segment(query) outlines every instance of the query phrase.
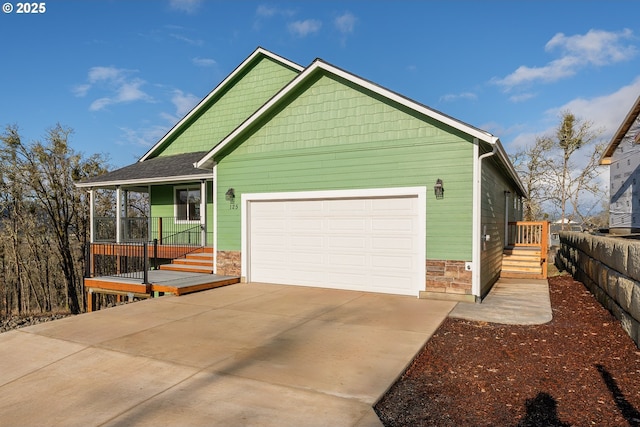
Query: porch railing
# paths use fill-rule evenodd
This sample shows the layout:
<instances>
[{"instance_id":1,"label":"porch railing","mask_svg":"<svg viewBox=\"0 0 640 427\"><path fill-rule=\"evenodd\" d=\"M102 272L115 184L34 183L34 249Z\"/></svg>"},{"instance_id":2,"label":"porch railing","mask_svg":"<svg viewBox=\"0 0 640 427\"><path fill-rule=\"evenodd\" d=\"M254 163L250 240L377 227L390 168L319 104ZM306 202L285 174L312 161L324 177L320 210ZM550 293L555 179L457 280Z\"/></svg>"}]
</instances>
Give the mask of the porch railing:
<instances>
[{"instance_id":1,"label":"porch railing","mask_svg":"<svg viewBox=\"0 0 640 427\"><path fill-rule=\"evenodd\" d=\"M548 237L548 222L546 221L533 222L525 221L519 221L517 222L509 222L508 227L508 246L541 247L546 244Z\"/></svg>"},{"instance_id":2,"label":"porch railing","mask_svg":"<svg viewBox=\"0 0 640 427\"><path fill-rule=\"evenodd\" d=\"M185 245L200 245L202 238L202 229L200 223L188 222L181 221L174 217L122 217L121 222L121 230L120 234L122 243L136 243L151 242L156 238L161 245L167 244L172 245L180 244ZM116 242L117 238L116 227L117 222L115 217L94 217L94 242ZM206 240L211 241L211 233L207 233Z\"/></svg>"},{"instance_id":3,"label":"porch railing","mask_svg":"<svg viewBox=\"0 0 640 427\"><path fill-rule=\"evenodd\" d=\"M114 276L140 280L144 283L148 283L148 271L157 270L161 265L170 263L173 259L180 258L203 247L199 245L173 244L166 244L160 245L156 238L153 242L138 242L116 243L112 242L92 243L88 245L86 257L87 261L86 266L85 277L97 277Z\"/></svg>"},{"instance_id":4,"label":"porch railing","mask_svg":"<svg viewBox=\"0 0 640 427\"><path fill-rule=\"evenodd\" d=\"M142 243L91 243L88 248L85 276L90 277L119 276L123 278L136 279L140 280L147 285L148 281L148 272L150 268L149 244L146 242Z\"/></svg>"},{"instance_id":5,"label":"porch railing","mask_svg":"<svg viewBox=\"0 0 640 427\"><path fill-rule=\"evenodd\" d=\"M96 217L94 224L94 241L88 246L85 276L90 277L116 276L120 277L140 280L144 283L148 283L148 272L153 269L157 269L162 264L169 263L174 259L182 257L202 247L202 229L200 223L181 223L172 217L154 218L122 218L121 242L116 242L116 218L110 217Z\"/></svg>"}]
</instances>

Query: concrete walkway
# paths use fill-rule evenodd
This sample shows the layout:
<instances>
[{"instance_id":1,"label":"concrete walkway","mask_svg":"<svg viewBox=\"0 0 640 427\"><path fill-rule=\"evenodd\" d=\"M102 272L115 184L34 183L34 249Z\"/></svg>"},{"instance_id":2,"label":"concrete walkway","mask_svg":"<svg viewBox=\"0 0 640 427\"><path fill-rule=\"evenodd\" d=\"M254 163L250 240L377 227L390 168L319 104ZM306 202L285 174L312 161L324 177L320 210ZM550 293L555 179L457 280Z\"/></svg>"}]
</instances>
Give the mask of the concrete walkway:
<instances>
[{"instance_id":1,"label":"concrete walkway","mask_svg":"<svg viewBox=\"0 0 640 427\"><path fill-rule=\"evenodd\" d=\"M481 304L470 304L460 303L451 311L450 316L470 320L504 324L527 325L543 324L552 320L552 314L548 284L548 280L524 279L499 279Z\"/></svg>"},{"instance_id":2,"label":"concrete walkway","mask_svg":"<svg viewBox=\"0 0 640 427\"><path fill-rule=\"evenodd\" d=\"M98 311L0 334L0 425L7 426L312 426L382 426L371 406L384 394L453 308L454 302L422 300L411 297L301 287L257 284L239 284L179 297L169 296Z\"/></svg>"}]
</instances>

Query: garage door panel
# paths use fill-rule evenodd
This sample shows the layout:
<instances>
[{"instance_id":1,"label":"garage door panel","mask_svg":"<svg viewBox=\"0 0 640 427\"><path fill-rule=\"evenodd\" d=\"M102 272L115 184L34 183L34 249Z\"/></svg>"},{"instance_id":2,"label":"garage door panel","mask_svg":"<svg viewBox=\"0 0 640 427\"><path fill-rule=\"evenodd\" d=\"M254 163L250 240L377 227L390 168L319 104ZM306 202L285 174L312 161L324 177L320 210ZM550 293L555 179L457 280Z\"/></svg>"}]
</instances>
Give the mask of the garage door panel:
<instances>
[{"instance_id":1,"label":"garage door panel","mask_svg":"<svg viewBox=\"0 0 640 427\"><path fill-rule=\"evenodd\" d=\"M367 261L367 257L362 254L355 254L345 253L341 254L329 254L328 259L329 265L337 267L341 266L345 266L349 268L359 270L366 267L370 265Z\"/></svg>"},{"instance_id":2,"label":"garage door panel","mask_svg":"<svg viewBox=\"0 0 640 427\"><path fill-rule=\"evenodd\" d=\"M396 269L401 271L411 271L416 268L413 261L410 257L404 256L396 256L384 254L385 255L372 255L371 260L372 265L377 266L383 266L387 269Z\"/></svg>"},{"instance_id":3,"label":"garage door panel","mask_svg":"<svg viewBox=\"0 0 640 427\"><path fill-rule=\"evenodd\" d=\"M323 228L323 222L321 218L309 218L305 219L297 219L290 221L289 226L291 230L297 230L310 232L311 231L321 231Z\"/></svg>"},{"instance_id":4,"label":"garage door panel","mask_svg":"<svg viewBox=\"0 0 640 427\"><path fill-rule=\"evenodd\" d=\"M249 219L249 280L264 282L415 295L420 287L420 263L424 267L424 248L424 237L420 237L420 222L417 196L409 197L350 198L319 200L290 200L256 201L251 203Z\"/></svg>"},{"instance_id":5,"label":"garage door panel","mask_svg":"<svg viewBox=\"0 0 640 427\"><path fill-rule=\"evenodd\" d=\"M339 250L349 249L356 250L364 250L367 245L367 239L362 237L334 236L326 236L327 246L328 249Z\"/></svg>"},{"instance_id":6,"label":"garage door panel","mask_svg":"<svg viewBox=\"0 0 640 427\"><path fill-rule=\"evenodd\" d=\"M289 238L289 242L292 250L315 249L318 251L321 251L324 245L324 238L321 236L297 236Z\"/></svg>"},{"instance_id":7,"label":"garage door panel","mask_svg":"<svg viewBox=\"0 0 640 427\"><path fill-rule=\"evenodd\" d=\"M305 203L288 202L284 202L285 209L290 212L297 216L303 217L306 216L318 216L318 212L322 212L324 204L322 200L306 200Z\"/></svg>"},{"instance_id":8,"label":"garage door panel","mask_svg":"<svg viewBox=\"0 0 640 427\"><path fill-rule=\"evenodd\" d=\"M413 232L417 232L417 224L413 218L395 218L375 219L371 219L371 227L372 231L385 232L390 232L397 233L398 231L402 231L410 233Z\"/></svg>"},{"instance_id":9,"label":"garage door panel","mask_svg":"<svg viewBox=\"0 0 640 427\"><path fill-rule=\"evenodd\" d=\"M281 268L295 268L300 269L312 267L318 266L317 270L319 271L322 269L322 265L326 262L326 255L319 254L316 252L310 252L298 251L290 254L285 260L285 265L281 266Z\"/></svg>"},{"instance_id":10,"label":"garage door panel","mask_svg":"<svg viewBox=\"0 0 640 427\"><path fill-rule=\"evenodd\" d=\"M327 231L332 232L342 232L346 231L350 233L357 233L365 231L367 228L367 221L363 219L359 218L329 218L326 220L327 228L326 226Z\"/></svg>"},{"instance_id":11,"label":"garage door panel","mask_svg":"<svg viewBox=\"0 0 640 427\"><path fill-rule=\"evenodd\" d=\"M254 226L266 231L271 234L275 234L279 232L283 232L286 228L286 222L281 219L277 219L266 217L257 220L254 224Z\"/></svg>"},{"instance_id":12,"label":"garage door panel","mask_svg":"<svg viewBox=\"0 0 640 427\"><path fill-rule=\"evenodd\" d=\"M367 212L370 201L366 199L341 199L337 200L327 200L324 205L325 213L329 216L340 216L346 214L350 216L359 216Z\"/></svg>"},{"instance_id":13,"label":"garage door panel","mask_svg":"<svg viewBox=\"0 0 640 427\"><path fill-rule=\"evenodd\" d=\"M409 252L415 251L416 247L414 239L408 237L404 238L400 237L391 236L387 237L376 237L371 240L373 249L402 250Z\"/></svg>"}]
</instances>

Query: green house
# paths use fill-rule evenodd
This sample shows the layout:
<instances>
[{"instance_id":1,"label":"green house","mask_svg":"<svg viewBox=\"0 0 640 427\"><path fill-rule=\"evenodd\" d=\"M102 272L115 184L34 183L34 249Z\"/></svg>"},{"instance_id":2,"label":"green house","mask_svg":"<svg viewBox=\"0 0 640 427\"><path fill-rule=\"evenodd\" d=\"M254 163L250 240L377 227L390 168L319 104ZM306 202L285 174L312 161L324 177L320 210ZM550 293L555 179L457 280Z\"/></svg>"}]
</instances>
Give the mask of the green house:
<instances>
[{"instance_id":1,"label":"green house","mask_svg":"<svg viewBox=\"0 0 640 427\"><path fill-rule=\"evenodd\" d=\"M150 213L144 226L146 239L166 240L166 229L187 243L211 248L213 274L239 277L244 281L323 287L474 301L482 298L501 275L504 248L508 245L508 223L521 219L524 188L497 137L318 59L305 68L259 47L135 164L77 184L91 191L110 189L118 193L115 219L92 218L92 242L108 239L125 242L135 223L123 209L128 191L148 193Z\"/></svg>"}]
</instances>

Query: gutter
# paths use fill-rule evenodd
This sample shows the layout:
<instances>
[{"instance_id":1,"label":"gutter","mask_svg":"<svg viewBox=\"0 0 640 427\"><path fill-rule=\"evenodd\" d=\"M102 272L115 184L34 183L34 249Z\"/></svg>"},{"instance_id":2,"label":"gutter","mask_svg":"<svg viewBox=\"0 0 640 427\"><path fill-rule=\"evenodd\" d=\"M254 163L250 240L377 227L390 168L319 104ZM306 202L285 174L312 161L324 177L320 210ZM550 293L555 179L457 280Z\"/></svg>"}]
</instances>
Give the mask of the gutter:
<instances>
[{"instance_id":1,"label":"gutter","mask_svg":"<svg viewBox=\"0 0 640 427\"><path fill-rule=\"evenodd\" d=\"M481 180L482 164L482 160L495 155L498 151L497 139L493 139L489 142L493 147L492 151L478 156L480 143L478 138L474 138L473 189L473 200L472 215L473 219L472 232L472 295L476 297L476 302L480 302L481 296L481 242L484 237L481 233L481 204L482 184Z\"/></svg>"}]
</instances>

